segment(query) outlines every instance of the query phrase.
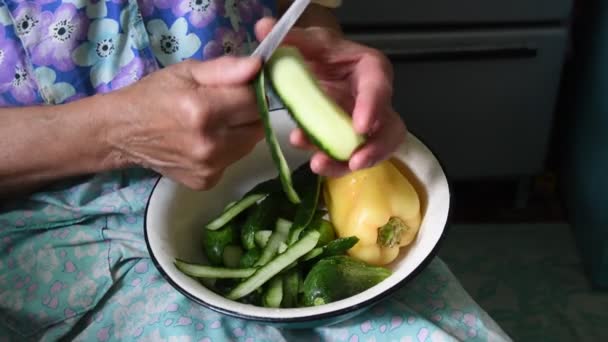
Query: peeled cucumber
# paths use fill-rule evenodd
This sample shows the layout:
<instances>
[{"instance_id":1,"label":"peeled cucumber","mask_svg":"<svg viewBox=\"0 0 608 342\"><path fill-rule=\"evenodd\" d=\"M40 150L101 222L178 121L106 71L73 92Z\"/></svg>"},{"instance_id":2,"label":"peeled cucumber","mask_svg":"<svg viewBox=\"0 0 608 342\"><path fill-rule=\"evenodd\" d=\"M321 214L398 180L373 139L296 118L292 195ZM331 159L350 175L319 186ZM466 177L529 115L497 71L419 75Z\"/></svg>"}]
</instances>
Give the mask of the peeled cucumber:
<instances>
[{"instance_id":1,"label":"peeled cucumber","mask_svg":"<svg viewBox=\"0 0 608 342\"><path fill-rule=\"evenodd\" d=\"M266 75L274 90L286 107L292 118L305 133L310 141L332 158L341 161L348 161L356 149L365 142L365 137L354 130L351 116L347 113L326 94L308 67L303 57L297 48L290 46L282 46L277 49L269 60L265 68Z\"/></svg>"}]
</instances>

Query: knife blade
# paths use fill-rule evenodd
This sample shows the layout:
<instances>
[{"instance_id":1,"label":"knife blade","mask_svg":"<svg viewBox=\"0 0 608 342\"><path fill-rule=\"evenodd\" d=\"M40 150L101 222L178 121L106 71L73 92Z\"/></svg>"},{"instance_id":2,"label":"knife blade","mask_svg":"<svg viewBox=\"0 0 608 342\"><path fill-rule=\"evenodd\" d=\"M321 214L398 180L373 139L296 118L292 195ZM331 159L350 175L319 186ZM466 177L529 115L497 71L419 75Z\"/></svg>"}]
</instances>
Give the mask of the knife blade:
<instances>
[{"instance_id":1,"label":"knife blade","mask_svg":"<svg viewBox=\"0 0 608 342\"><path fill-rule=\"evenodd\" d=\"M281 17L272 29L270 33L265 37L252 54L252 56L260 56L264 62L268 61L274 52L281 43L289 31L295 24L307 7L311 2L311 0L295 0Z\"/></svg>"}]
</instances>

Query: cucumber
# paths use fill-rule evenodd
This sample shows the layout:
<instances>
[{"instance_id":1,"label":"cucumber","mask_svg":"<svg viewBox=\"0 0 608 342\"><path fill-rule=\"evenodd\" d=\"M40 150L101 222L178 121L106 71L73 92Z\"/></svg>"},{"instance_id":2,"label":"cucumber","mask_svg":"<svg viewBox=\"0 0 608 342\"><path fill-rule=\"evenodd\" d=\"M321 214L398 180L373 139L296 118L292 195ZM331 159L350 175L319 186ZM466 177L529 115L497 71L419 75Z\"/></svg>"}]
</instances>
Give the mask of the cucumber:
<instances>
[{"instance_id":1,"label":"cucumber","mask_svg":"<svg viewBox=\"0 0 608 342\"><path fill-rule=\"evenodd\" d=\"M284 156L280 145L270 122L269 111L266 93L266 88L265 71L263 67L254 81L254 88L256 96L256 100L258 108L264 128L265 136L267 145L274 163L278 171L280 180L284 191L287 197L292 203L297 204L300 202L300 198L293 185L290 168Z\"/></svg>"},{"instance_id":2,"label":"cucumber","mask_svg":"<svg viewBox=\"0 0 608 342\"><path fill-rule=\"evenodd\" d=\"M192 277L203 278L247 278L251 276L256 272L256 268L238 269L234 269L219 267L215 267L191 263L177 258L174 262L175 266L183 273Z\"/></svg>"},{"instance_id":3,"label":"cucumber","mask_svg":"<svg viewBox=\"0 0 608 342\"><path fill-rule=\"evenodd\" d=\"M315 77L309 69L304 59L297 48L290 46L282 46L275 51L265 66L265 70L274 91L285 105L292 118L307 135L310 141L332 158L341 161L347 161L356 149L365 142L365 137L355 131L352 124L352 118L324 92Z\"/></svg>"},{"instance_id":4,"label":"cucumber","mask_svg":"<svg viewBox=\"0 0 608 342\"><path fill-rule=\"evenodd\" d=\"M288 248L286 251L255 271L255 273L239 284L226 295L226 299L236 300L251 293L264 284L270 279L298 260L302 256L314 248L317 243L320 233L316 231L311 231L305 235L296 243Z\"/></svg>"},{"instance_id":5,"label":"cucumber","mask_svg":"<svg viewBox=\"0 0 608 342\"><path fill-rule=\"evenodd\" d=\"M301 187L304 188L302 199L296 210L293 226L292 226L289 239L289 244L295 243L298 239L301 233L311 222L315 216L315 213L317 209L321 188L322 177L313 174L309 168L305 168L310 171L304 174L307 176L302 182Z\"/></svg>"},{"instance_id":6,"label":"cucumber","mask_svg":"<svg viewBox=\"0 0 608 342\"><path fill-rule=\"evenodd\" d=\"M248 250L256 247L255 240L255 234L257 231L271 229L270 227L274 225L279 214L280 203L284 198L281 194L273 193L252 208L246 219L241 231L241 241L244 248Z\"/></svg>"},{"instance_id":7,"label":"cucumber","mask_svg":"<svg viewBox=\"0 0 608 342\"><path fill-rule=\"evenodd\" d=\"M217 230L203 230L202 239L203 250L210 264L214 266L218 266L222 265L224 260L223 258L224 250L226 246L238 244L239 234L233 222L228 224Z\"/></svg>"},{"instance_id":8,"label":"cucumber","mask_svg":"<svg viewBox=\"0 0 608 342\"><path fill-rule=\"evenodd\" d=\"M298 293L301 275L298 269L293 269L283 275L283 296L281 304L281 307L286 308L296 307L298 303Z\"/></svg>"},{"instance_id":9,"label":"cucumber","mask_svg":"<svg viewBox=\"0 0 608 342\"><path fill-rule=\"evenodd\" d=\"M243 255L240 260L239 265L242 268L248 268L252 267L259 258L261 255L261 251L259 248L255 248L247 251Z\"/></svg>"},{"instance_id":10,"label":"cucumber","mask_svg":"<svg viewBox=\"0 0 608 342\"><path fill-rule=\"evenodd\" d=\"M255 241L257 246L261 248L265 247L269 239L272 234L272 230L260 230L255 233Z\"/></svg>"},{"instance_id":11,"label":"cucumber","mask_svg":"<svg viewBox=\"0 0 608 342\"><path fill-rule=\"evenodd\" d=\"M206 225L206 229L211 230L216 230L221 228L229 222L235 217L248 208L267 196L267 194L251 194L246 196L245 196L240 200L233 204L229 204L219 216L210 222Z\"/></svg>"},{"instance_id":12,"label":"cucumber","mask_svg":"<svg viewBox=\"0 0 608 342\"><path fill-rule=\"evenodd\" d=\"M253 266L262 266L272 260L274 256L278 253L279 248L281 244L286 242L288 238L289 230L293 222L280 218L276 222L276 227L263 250L261 256L258 260Z\"/></svg>"},{"instance_id":13,"label":"cucumber","mask_svg":"<svg viewBox=\"0 0 608 342\"><path fill-rule=\"evenodd\" d=\"M223 255L223 263L225 267L232 268L238 268L240 263L241 258L243 255L243 250L240 246L236 245L229 245L224 248Z\"/></svg>"},{"instance_id":14,"label":"cucumber","mask_svg":"<svg viewBox=\"0 0 608 342\"><path fill-rule=\"evenodd\" d=\"M283 297L283 280L281 276L276 276L269 281L268 285L263 297L263 304L265 307L276 308L280 307Z\"/></svg>"}]
</instances>

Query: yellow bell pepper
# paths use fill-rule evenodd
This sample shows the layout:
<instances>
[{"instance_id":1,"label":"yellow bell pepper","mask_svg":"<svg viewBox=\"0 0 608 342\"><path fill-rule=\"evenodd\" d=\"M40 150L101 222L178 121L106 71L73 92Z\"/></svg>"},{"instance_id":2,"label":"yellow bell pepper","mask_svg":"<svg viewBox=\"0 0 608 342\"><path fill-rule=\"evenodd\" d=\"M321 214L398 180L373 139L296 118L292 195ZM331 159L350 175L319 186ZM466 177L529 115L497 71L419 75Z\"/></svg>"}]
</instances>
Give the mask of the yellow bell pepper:
<instances>
[{"instance_id":1,"label":"yellow bell pepper","mask_svg":"<svg viewBox=\"0 0 608 342\"><path fill-rule=\"evenodd\" d=\"M359 242L349 250L348 255L374 265L384 265L388 264L397 258L401 247L409 245L414 239L420 227L421 221L421 208L419 195L408 179L390 159L369 168L356 171L337 178L327 177L324 182L323 189L324 200L331 220L339 237L358 236Z\"/></svg>"}]
</instances>

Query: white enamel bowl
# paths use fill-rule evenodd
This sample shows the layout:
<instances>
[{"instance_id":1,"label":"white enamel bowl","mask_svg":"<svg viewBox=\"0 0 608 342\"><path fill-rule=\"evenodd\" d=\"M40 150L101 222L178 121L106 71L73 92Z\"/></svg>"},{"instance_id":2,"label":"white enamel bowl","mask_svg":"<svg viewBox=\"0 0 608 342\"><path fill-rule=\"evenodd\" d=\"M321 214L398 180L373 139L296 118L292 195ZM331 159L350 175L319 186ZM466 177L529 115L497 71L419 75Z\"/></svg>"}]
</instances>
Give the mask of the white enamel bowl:
<instances>
[{"instance_id":1,"label":"white enamel bowl","mask_svg":"<svg viewBox=\"0 0 608 342\"><path fill-rule=\"evenodd\" d=\"M394 156L404 163L414 175L423 199L423 221L416 239L408 249L402 250L398 259L389 266L393 272L391 276L372 288L349 298L321 306L289 309L276 309L257 307L228 300L206 288L197 281L181 273L173 264L175 258L196 262L204 261L201 242L201 230L204 224L213 218L231 201L236 200L255 184L275 176L277 172L263 140L250 154L226 170L222 179L212 190L199 192L190 190L164 177L160 177L149 199L145 219L145 237L149 252L157 268L172 286L192 300L208 308L233 317L280 326L307 327L336 323L352 317L383 299L401 287L421 271L434 256L439 242L444 234L450 207L450 193L448 182L441 166L430 150L414 136L410 134ZM274 111L272 115L272 123L287 160L292 169L309 160L309 153L292 148L288 142L288 133L295 126L284 111Z\"/></svg>"}]
</instances>

